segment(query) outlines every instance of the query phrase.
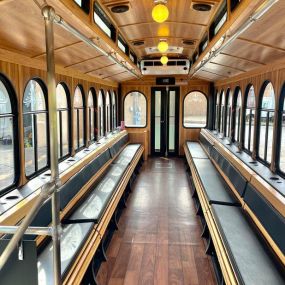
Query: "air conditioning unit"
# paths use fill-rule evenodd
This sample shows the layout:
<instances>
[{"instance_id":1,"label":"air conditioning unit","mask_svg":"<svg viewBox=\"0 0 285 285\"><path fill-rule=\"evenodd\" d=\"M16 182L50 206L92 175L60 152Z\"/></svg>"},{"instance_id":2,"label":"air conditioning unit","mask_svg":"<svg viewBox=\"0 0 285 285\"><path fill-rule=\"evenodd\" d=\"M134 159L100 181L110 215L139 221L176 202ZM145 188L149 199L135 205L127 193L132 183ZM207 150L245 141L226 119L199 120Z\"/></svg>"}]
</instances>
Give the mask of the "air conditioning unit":
<instances>
[{"instance_id":1,"label":"air conditioning unit","mask_svg":"<svg viewBox=\"0 0 285 285\"><path fill-rule=\"evenodd\" d=\"M190 65L190 61L187 59L169 59L167 65L162 65L162 64L159 59L155 60L142 60L141 63L141 70L143 75L185 75L189 73Z\"/></svg>"}]
</instances>

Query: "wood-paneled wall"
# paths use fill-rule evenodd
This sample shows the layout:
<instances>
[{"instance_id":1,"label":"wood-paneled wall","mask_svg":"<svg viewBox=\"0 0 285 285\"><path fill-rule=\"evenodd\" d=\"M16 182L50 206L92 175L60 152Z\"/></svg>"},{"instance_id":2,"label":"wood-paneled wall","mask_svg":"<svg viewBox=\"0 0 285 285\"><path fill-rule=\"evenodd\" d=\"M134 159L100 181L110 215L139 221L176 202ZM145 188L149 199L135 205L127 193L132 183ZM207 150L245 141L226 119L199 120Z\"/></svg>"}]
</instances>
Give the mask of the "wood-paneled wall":
<instances>
[{"instance_id":1,"label":"wood-paneled wall","mask_svg":"<svg viewBox=\"0 0 285 285\"><path fill-rule=\"evenodd\" d=\"M41 79L47 87L47 72L42 68L34 68L29 65L25 65L21 63L11 62L11 60L5 61L0 58L0 73L2 74L10 81L14 88L17 97L18 113L19 137L20 163L20 176L19 185L24 185L27 181L25 174L24 147L23 143L24 141L23 122L23 111L22 102L26 85L30 79L37 78ZM117 88L113 84L109 85L103 81L98 84L98 79L94 78L94 82L87 79L93 79L89 77L85 79L79 78L75 75L69 75L57 73L56 78L57 83L64 82L68 88L70 94L71 110L71 118L73 118L73 99L75 89L78 84L82 85L84 91L85 101L87 104L88 100L88 94L91 87L95 88L97 95L100 89L102 89L106 92L108 90L114 90L118 95ZM86 142L87 140L87 134L89 133L89 129L88 118L86 117L85 124L85 130ZM73 136L72 138L71 144L73 147ZM85 116L88 116L88 112L87 111ZM73 149L72 156L74 153L74 147ZM71 120L73 123L73 119Z\"/></svg>"},{"instance_id":2,"label":"wood-paneled wall","mask_svg":"<svg viewBox=\"0 0 285 285\"><path fill-rule=\"evenodd\" d=\"M209 96L210 84L209 82L202 80L194 79L185 84L187 78L180 76L176 76L176 82L184 82L179 86L180 88L179 127L179 155L184 155L183 145L186 140L198 140L200 129L189 129L183 128L182 120L183 112L183 102L185 97L189 92L194 91L200 91L204 93L207 97ZM155 77L144 77L143 80L133 80L122 83L121 90L121 108L122 120L123 118L123 104L125 96L132 91L138 91L142 93L146 96L147 100L147 124L146 129L149 135L148 142L149 140L149 145L148 150L150 155L151 149L151 88L157 86L155 82ZM135 132L136 128L132 128L132 132ZM139 128L138 131L142 131L142 128Z\"/></svg>"}]
</instances>

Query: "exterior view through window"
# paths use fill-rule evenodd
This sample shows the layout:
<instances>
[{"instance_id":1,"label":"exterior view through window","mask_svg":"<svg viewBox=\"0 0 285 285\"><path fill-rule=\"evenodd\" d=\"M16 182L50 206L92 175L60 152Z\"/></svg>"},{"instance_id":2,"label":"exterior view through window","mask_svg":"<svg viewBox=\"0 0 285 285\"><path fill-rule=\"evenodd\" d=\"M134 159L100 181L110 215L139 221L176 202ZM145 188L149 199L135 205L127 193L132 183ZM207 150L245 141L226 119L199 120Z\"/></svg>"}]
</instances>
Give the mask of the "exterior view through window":
<instances>
[{"instance_id":1,"label":"exterior view through window","mask_svg":"<svg viewBox=\"0 0 285 285\"><path fill-rule=\"evenodd\" d=\"M260 113L259 134L258 157L263 161L270 164L272 156L273 138L274 127L275 107L275 95L273 87L271 83L268 83L265 88L263 94L261 94L261 103L260 107L261 109Z\"/></svg>"},{"instance_id":2,"label":"exterior view through window","mask_svg":"<svg viewBox=\"0 0 285 285\"><path fill-rule=\"evenodd\" d=\"M283 99L283 102L281 102L281 132L280 155L280 163L279 167L282 172L285 173L285 96Z\"/></svg>"},{"instance_id":3,"label":"exterior view through window","mask_svg":"<svg viewBox=\"0 0 285 285\"><path fill-rule=\"evenodd\" d=\"M2 81L2 77L0 77L0 157L1 155L0 164L0 191L8 187L14 183L15 178L15 174L14 155L15 157L14 148L14 143L18 143L14 141L14 132L13 128L14 124L14 116L11 103L9 94L4 81Z\"/></svg>"},{"instance_id":4,"label":"exterior view through window","mask_svg":"<svg viewBox=\"0 0 285 285\"><path fill-rule=\"evenodd\" d=\"M253 152L254 136L254 125L256 110L255 112L256 103L254 87L251 85L248 89L246 96L245 105L245 116L244 143L244 149L251 153Z\"/></svg>"},{"instance_id":5,"label":"exterior view through window","mask_svg":"<svg viewBox=\"0 0 285 285\"><path fill-rule=\"evenodd\" d=\"M225 126L225 136L229 138L231 137L231 131L232 121L231 123L232 115L232 94L231 90L228 90L227 92L226 99L227 103L226 104L227 107L226 108L225 121L226 119Z\"/></svg>"},{"instance_id":6,"label":"exterior view through window","mask_svg":"<svg viewBox=\"0 0 285 285\"><path fill-rule=\"evenodd\" d=\"M220 103L220 94L217 93L216 96L215 112L215 128L214 128L217 132L219 128L219 117L220 107L219 109Z\"/></svg>"},{"instance_id":7,"label":"exterior view through window","mask_svg":"<svg viewBox=\"0 0 285 285\"><path fill-rule=\"evenodd\" d=\"M207 121L207 99L206 97L203 93L196 91L188 93L184 100L184 105L183 109L184 111L183 122L183 126L186 128L202 128L206 127Z\"/></svg>"},{"instance_id":8,"label":"exterior view through window","mask_svg":"<svg viewBox=\"0 0 285 285\"><path fill-rule=\"evenodd\" d=\"M69 111L68 100L66 90L63 84L58 84L56 89L57 109L58 131L58 154L59 158L62 158L69 154Z\"/></svg>"},{"instance_id":9,"label":"exterior view through window","mask_svg":"<svg viewBox=\"0 0 285 285\"><path fill-rule=\"evenodd\" d=\"M112 91L112 129L115 130L117 126L117 120L116 116L117 118L116 109L116 99L115 95L116 96L114 91Z\"/></svg>"},{"instance_id":10,"label":"exterior view through window","mask_svg":"<svg viewBox=\"0 0 285 285\"><path fill-rule=\"evenodd\" d=\"M223 134L224 132L224 123L225 107L225 93L223 90L220 97L221 102L220 100L220 105L219 120L219 124L220 124L219 128L219 132Z\"/></svg>"},{"instance_id":11,"label":"exterior view through window","mask_svg":"<svg viewBox=\"0 0 285 285\"><path fill-rule=\"evenodd\" d=\"M80 148L84 146L84 100L82 90L80 86L77 86L75 90L74 99L74 142L75 150L79 150Z\"/></svg>"},{"instance_id":12,"label":"exterior view through window","mask_svg":"<svg viewBox=\"0 0 285 285\"><path fill-rule=\"evenodd\" d=\"M98 137L101 138L104 136L104 104L102 91L100 89L98 99Z\"/></svg>"},{"instance_id":13,"label":"exterior view through window","mask_svg":"<svg viewBox=\"0 0 285 285\"><path fill-rule=\"evenodd\" d=\"M147 104L145 96L141 93L135 91L130 93L125 97L124 102L124 114L125 126L128 127L144 127L146 126L147 110Z\"/></svg>"},{"instance_id":14,"label":"exterior view through window","mask_svg":"<svg viewBox=\"0 0 285 285\"><path fill-rule=\"evenodd\" d=\"M91 141L95 141L97 136L97 128L96 124L97 120L97 116L96 97L96 93L94 89L90 89L88 96L88 107L89 125L89 140Z\"/></svg>"},{"instance_id":15,"label":"exterior view through window","mask_svg":"<svg viewBox=\"0 0 285 285\"><path fill-rule=\"evenodd\" d=\"M242 98L242 94L240 88L238 88L238 92L236 89L234 101L233 103L234 105L234 115L235 113L234 122L234 142L240 142L240 136L241 120L241 116Z\"/></svg>"},{"instance_id":16,"label":"exterior view through window","mask_svg":"<svg viewBox=\"0 0 285 285\"><path fill-rule=\"evenodd\" d=\"M110 133L111 129L111 109L110 94L108 90L106 93L106 132L109 133Z\"/></svg>"},{"instance_id":17,"label":"exterior view through window","mask_svg":"<svg viewBox=\"0 0 285 285\"><path fill-rule=\"evenodd\" d=\"M23 114L24 136L25 160L25 167L26 175L30 176L46 167L48 162L47 151L47 140L48 142L47 133L47 108L45 100L45 96L42 88L38 80L30 80L26 87L24 92L23 105Z\"/></svg>"}]
</instances>

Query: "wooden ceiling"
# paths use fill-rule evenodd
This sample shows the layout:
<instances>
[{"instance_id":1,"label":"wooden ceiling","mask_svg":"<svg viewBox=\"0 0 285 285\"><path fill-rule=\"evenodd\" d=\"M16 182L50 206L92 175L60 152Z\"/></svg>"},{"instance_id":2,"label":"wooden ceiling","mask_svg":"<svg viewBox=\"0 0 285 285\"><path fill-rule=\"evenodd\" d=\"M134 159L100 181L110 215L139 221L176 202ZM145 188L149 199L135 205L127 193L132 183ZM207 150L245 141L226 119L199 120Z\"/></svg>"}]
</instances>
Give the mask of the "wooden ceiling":
<instances>
[{"instance_id":1,"label":"wooden ceiling","mask_svg":"<svg viewBox=\"0 0 285 285\"><path fill-rule=\"evenodd\" d=\"M162 24L155 23L151 17L151 11L154 5L154 0L98 0L113 20L115 24L132 49L140 58L146 56L145 48L156 46L160 39L167 39L170 44L184 48L182 56L190 59L206 32L222 0L195 0L195 2L209 2L214 4L211 12L198 12L192 9L193 0L168 0L170 15L168 20ZM116 51L118 58L127 62L129 67L136 68L122 52L118 51L116 44L106 37L102 31L93 23L92 13L87 15L71 0L0 0L1 15L0 20L0 49L10 51L27 57L31 60L45 62L45 43L44 24L40 9L35 2L41 5L45 2L54 7L56 12L85 35L100 45L106 52ZM274 63L285 61L285 32L284 28L285 0L280 0L258 21L253 25L221 53L202 68L195 76L205 80L214 81L225 79ZM108 82L119 82L134 79L133 75L92 48L81 42L75 37L55 24L55 49L56 64L65 70L79 72L84 75L92 76ZM242 0L237 10L231 15L219 34L216 40L225 34L229 35L250 16L257 7L266 0ZM130 10L123 14L115 14L109 9L114 5L122 2L130 4ZM186 46L182 44L183 39L195 40L195 46ZM206 50L199 58L195 66L205 57L212 47L211 42ZM131 44L137 40L145 40L145 45L136 47ZM96 38L100 38L99 43Z\"/></svg>"},{"instance_id":2,"label":"wooden ceiling","mask_svg":"<svg viewBox=\"0 0 285 285\"><path fill-rule=\"evenodd\" d=\"M280 0L260 19L251 26L230 45L223 50L220 54L202 68L195 76L213 81L214 81L227 79L255 69L265 67L270 64L280 63L285 61L285 31L284 27L285 21L284 17L285 13L285 1ZM261 1L256 1L257 7L263 2Z\"/></svg>"},{"instance_id":3,"label":"wooden ceiling","mask_svg":"<svg viewBox=\"0 0 285 285\"><path fill-rule=\"evenodd\" d=\"M146 47L156 47L160 40L161 39L167 39L170 46L174 46L183 47L183 52L182 56L189 58L192 56L197 46L202 38L206 33L207 27L210 23L218 8L221 0L194 0L168 0L167 5L170 13L167 21L161 24L157 23L153 20L151 15L154 4L154 0L145 0L141 1L135 0L124 1L120 0L102 0L100 1L109 12L115 21L122 34L131 45L131 47L140 58L146 56ZM121 3L129 3L129 11L122 14L116 14L111 12L111 8ZM192 8L193 3L200 3L200 2L212 4L212 9L207 12L201 12L197 11ZM183 44L183 39L195 40L195 45L189 46ZM132 45L132 43L139 40L144 40L145 44L138 47Z\"/></svg>"}]
</instances>

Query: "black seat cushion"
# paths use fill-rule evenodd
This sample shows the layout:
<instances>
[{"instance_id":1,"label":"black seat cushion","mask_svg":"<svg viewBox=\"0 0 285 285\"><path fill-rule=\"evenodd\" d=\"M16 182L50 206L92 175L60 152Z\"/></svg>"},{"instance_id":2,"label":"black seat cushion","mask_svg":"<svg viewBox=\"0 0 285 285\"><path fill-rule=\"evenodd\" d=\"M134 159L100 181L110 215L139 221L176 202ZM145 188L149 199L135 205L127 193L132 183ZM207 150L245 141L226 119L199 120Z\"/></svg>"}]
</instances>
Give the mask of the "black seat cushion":
<instances>
[{"instance_id":1,"label":"black seat cushion","mask_svg":"<svg viewBox=\"0 0 285 285\"><path fill-rule=\"evenodd\" d=\"M201 143L195 142L187 142L187 147L189 151L192 158L208 159L208 156L200 144Z\"/></svg>"},{"instance_id":2,"label":"black seat cushion","mask_svg":"<svg viewBox=\"0 0 285 285\"><path fill-rule=\"evenodd\" d=\"M264 246L263 242L258 237L251 225L243 214L243 210L241 208L237 207L218 205L212 205L212 211L217 224L224 244L240 284L251 285L278 285L285 284L284 274L277 267L274 261Z\"/></svg>"},{"instance_id":3,"label":"black seat cushion","mask_svg":"<svg viewBox=\"0 0 285 285\"><path fill-rule=\"evenodd\" d=\"M214 161L219 165L221 169L224 173L229 179L241 197L243 197L246 189L247 181L237 169L222 155L220 153L214 146L212 149L211 155Z\"/></svg>"},{"instance_id":4,"label":"black seat cushion","mask_svg":"<svg viewBox=\"0 0 285 285\"><path fill-rule=\"evenodd\" d=\"M109 150L106 150L98 156L91 162L82 169L75 175L66 182L60 189L60 207L62 211L66 206L72 199L89 180L97 173L104 164L108 162L111 158Z\"/></svg>"},{"instance_id":5,"label":"black seat cushion","mask_svg":"<svg viewBox=\"0 0 285 285\"><path fill-rule=\"evenodd\" d=\"M239 205L239 202L236 200L228 186L224 180L210 160L202 159L193 159L195 167L202 183L208 200L209 204L213 204L214 203L218 204Z\"/></svg>"},{"instance_id":6,"label":"black seat cushion","mask_svg":"<svg viewBox=\"0 0 285 285\"><path fill-rule=\"evenodd\" d=\"M247 186L244 199L246 203L259 220L274 241L283 253L285 255L285 218L274 208L272 206L250 183Z\"/></svg>"},{"instance_id":7,"label":"black seat cushion","mask_svg":"<svg viewBox=\"0 0 285 285\"><path fill-rule=\"evenodd\" d=\"M89 234L93 228L94 223L83 223L79 224L63 225L63 231L60 243L61 253L61 273L63 277L72 264L72 262L76 257L80 251ZM38 274L39 284L52 285L54 284L53 279L53 258L52 241L41 251L38 257Z\"/></svg>"}]
</instances>

